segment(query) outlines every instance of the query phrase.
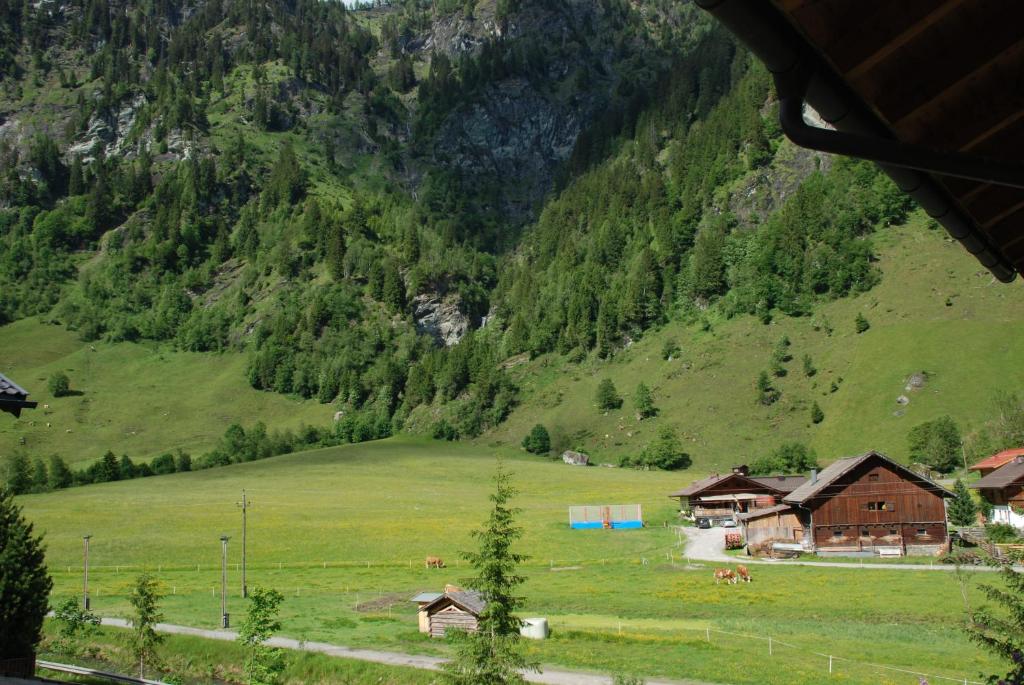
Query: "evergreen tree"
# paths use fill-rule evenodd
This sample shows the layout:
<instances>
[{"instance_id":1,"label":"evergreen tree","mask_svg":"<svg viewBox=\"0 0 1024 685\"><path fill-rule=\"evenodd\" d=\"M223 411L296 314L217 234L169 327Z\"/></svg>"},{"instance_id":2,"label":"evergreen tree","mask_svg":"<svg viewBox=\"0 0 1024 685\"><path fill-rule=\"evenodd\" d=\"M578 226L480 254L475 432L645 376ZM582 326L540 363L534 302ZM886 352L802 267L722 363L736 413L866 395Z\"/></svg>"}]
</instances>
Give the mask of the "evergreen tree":
<instances>
[{"instance_id":1,"label":"evergreen tree","mask_svg":"<svg viewBox=\"0 0 1024 685\"><path fill-rule=\"evenodd\" d=\"M70 487L73 483L73 475L63 458L55 454L50 457L49 468L49 487L55 490Z\"/></svg>"},{"instance_id":2,"label":"evergreen tree","mask_svg":"<svg viewBox=\"0 0 1024 685\"><path fill-rule=\"evenodd\" d=\"M52 580L47 573L42 538L33 535L33 527L23 516L20 508L15 504L11 490L0 487L0 660L32 658L35 654L36 647L41 639L43 622L48 609Z\"/></svg>"},{"instance_id":3,"label":"evergreen tree","mask_svg":"<svg viewBox=\"0 0 1024 685\"><path fill-rule=\"evenodd\" d=\"M510 477L500 464L494 479L495 491L490 497L493 507L482 528L473 532L473 536L479 543L479 550L463 554L478 574L466 582L469 588L480 593L486 604L478 619L478 630L459 639L452 659L443 666L445 680L452 685L517 685L526 682L521 673L524 669L536 670L536 666L526 659L520 634L521 620L515 613L523 605L523 598L515 593L525 579L516 572L517 566L528 558L512 550L522 535L522 529L514 524L519 510L508 506L516 491L510 483Z\"/></svg>"},{"instance_id":4,"label":"evergreen tree","mask_svg":"<svg viewBox=\"0 0 1024 685\"><path fill-rule=\"evenodd\" d=\"M610 410L619 408L622 403L622 399L618 394L614 384L611 380L606 378L599 383L596 394L596 402L599 409L604 410Z\"/></svg>"},{"instance_id":5,"label":"evergreen tree","mask_svg":"<svg viewBox=\"0 0 1024 685\"><path fill-rule=\"evenodd\" d=\"M51 395L55 397L63 397L70 394L70 380L66 373L62 372L56 372L49 377L48 387Z\"/></svg>"},{"instance_id":6,"label":"evergreen tree","mask_svg":"<svg viewBox=\"0 0 1024 685\"><path fill-rule=\"evenodd\" d=\"M139 663L139 678L144 680L146 663L153 665L157 658L156 649L164 640L163 636L156 632L155 625L162 620L163 616L159 609L159 601L163 598L159 592L157 581L150 574L142 574L137 578L127 599L133 610L131 618L132 629L129 635L129 645L132 653Z\"/></svg>"},{"instance_id":7,"label":"evergreen tree","mask_svg":"<svg viewBox=\"0 0 1024 685\"><path fill-rule=\"evenodd\" d=\"M983 607L973 612L967 630L971 639L1006 661L1010 669L1004 677L992 676L987 682L1003 685L1024 685L1024 573L1014 569L1012 564L1004 564L1000 572L1003 582L999 585L986 584L981 586L982 591L995 607ZM1016 561L1020 562L1021 558L1018 553Z\"/></svg>"},{"instance_id":8,"label":"evergreen tree","mask_svg":"<svg viewBox=\"0 0 1024 685\"><path fill-rule=\"evenodd\" d=\"M762 371L759 375L757 380L758 402L765 406L769 406L778 400L781 394L772 384L769 375L767 371Z\"/></svg>"},{"instance_id":9,"label":"evergreen tree","mask_svg":"<svg viewBox=\"0 0 1024 685\"><path fill-rule=\"evenodd\" d=\"M862 313L858 313L855 319L855 327L856 333L860 334L867 331L870 327L870 324L866 318Z\"/></svg>"},{"instance_id":10,"label":"evergreen tree","mask_svg":"<svg viewBox=\"0 0 1024 685\"><path fill-rule=\"evenodd\" d=\"M550 437L546 428L540 424L536 424L531 430L529 434L523 439L522 444L523 448L527 451L534 454L545 454L551 450Z\"/></svg>"},{"instance_id":11,"label":"evergreen tree","mask_svg":"<svg viewBox=\"0 0 1024 685\"><path fill-rule=\"evenodd\" d=\"M12 494L18 495L25 494L31 491L32 487L32 474L30 461L24 453L16 452L7 459L6 470L6 485Z\"/></svg>"},{"instance_id":12,"label":"evergreen tree","mask_svg":"<svg viewBox=\"0 0 1024 685\"><path fill-rule=\"evenodd\" d=\"M756 459L750 465L750 475L780 475L805 473L818 467L818 463L816 453L805 445L797 442L792 442L783 444L770 454Z\"/></svg>"},{"instance_id":13,"label":"evergreen tree","mask_svg":"<svg viewBox=\"0 0 1024 685\"><path fill-rule=\"evenodd\" d=\"M31 490L36 493L43 492L49 489L49 476L45 462L40 458L36 457L33 461L33 469Z\"/></svg>"},{"instance_id":14,"label":"evergreen tree","mask_svg":"<svg viewBox=\"0 0 1024 685\"><path fill-rule=\"evenodd\" d=\"M246 617L239 631L237 640L246 651L245 668L248 685L275 685L279 680L285 665L284 652L280 649L267 646L264 642L282 627L278 616L279 608L284 599L282 594L276 590L256 587L250 592Z\"/></svg>"},{"instance_id":15,"label":"evergreen tree","mask_svg":"<svg viewBox=\"0 0 1024 685\"><path fill-rule=\"evenodd\" d=\"M812 406L810 414L810 417L813 424L817 424L821 423L824 419L824 414L819 404L815 401Z\"/></svg>"},{"instance_id":16,"label":"evergreen tree","mask_svg":"<svg viewBox=\"0 0 1024 685\"><path fill-rule=\"evenodd\" d=\"M192 460L190 454L183 451L184 450L179 449L175 457L175 470L178 472L188 472L192 470Z\"/></svg>"},{"instance_id":17,"label":"evergreen tree","mask_svg":"<svg viewBox=\"0 0 1024 685\"><path fill-rule=\"evenodd\" d=\"M958 526L971 526L976 524L979 508L977 504L971 496L965 484L959 479L957 479L954 486L954 497L950 502L948 509L948 514L950 522Z\"/></svg>"},{"instance_id":18,"label":"evergreen tree","mask_svg":"<svg viewBox=\"0 0 1024 685\"><path fill-rule=\"evenodd\" d=\"M97 465L98 482L110 482L120 480L121 474L121 467L118 460L112 451L108 450Z\"/></svg>"},{"instance_id":19,"label":"evergreen tree","mask_svg":"<svg viewBox=\"0 0 1024 685\"><path fill-rule=\"evenodd\" d=\"M634 403L638 418L642 419L654 416L658 412L654 405L652 395L648 387L642 382L638 384L634 397Z\"/></svg>"},{"instance_id":20,"label":"evergreen tree","mask_svg":"<svg viewBox=\"0 0 1024 685\"><path fill-rule=\"evenodd\" d=\"M806 377L812 377L816 375L817 371L809 354L804 354L802 360L803 372Z\"/></svg>"}]
</instances>

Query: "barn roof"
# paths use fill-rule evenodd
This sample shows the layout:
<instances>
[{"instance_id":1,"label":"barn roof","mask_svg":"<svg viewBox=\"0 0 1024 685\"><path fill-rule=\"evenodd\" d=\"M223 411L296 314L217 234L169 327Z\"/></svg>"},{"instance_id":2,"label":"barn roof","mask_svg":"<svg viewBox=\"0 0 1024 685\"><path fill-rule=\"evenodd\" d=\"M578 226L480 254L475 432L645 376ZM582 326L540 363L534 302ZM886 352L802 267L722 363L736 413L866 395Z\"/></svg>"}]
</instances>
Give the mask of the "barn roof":
<instances>
[{"instance_id":1,"label":"barn roof","mask_svg":"<svg viewBox=\"0 0 1024 685\"><path fill-rule=\"evenodd\" d=\"M9 378L0 373L0 411L6 411L19 417L21 409L26 408L35 408L37 403L27 399L29 393Z\"/></svg>"},{"instance_id":2,"label":"barn roof","mask_svg":"<svg viewBox=\"0 0 1024 685\"><path fill-rule=\"evenodd\" d=\"M1024 456L1024 448L1004 450L983 460L969 467L969 470L979 470L996 469L1012 461L1017 457Z\"/></svg>"},{"instance_id":3,"label":"barn roof","mask_svg":"<svg viewBox=\"0 0 1024 685\"><path fill-rule=\"evenodd\" d=\"M788 137L800 146L874 161L904 190L1001 281L1011 282L1024 267L1024 115L1024 91L1017 86L1024 68L1024 46L1019 31L1024 19L1024 3L950 0L696 0L697 4L713 14L763 61L774 77L780 100L780 122ZM832 130L807 125L802 117L804 103L812 106Z\"/></svg>"},{"instance_id":4,"label":"barn roof","mask_svg":"<svg viewBox=\"0 0 1024 685\"><path fill-rule=\"evenodd\" d=\"M789 511L792 509L791 505L785 504L780 504L769 507L756 509L751 511L737 514L736 518L742 521L750 520L773 514Z\"/></svg>"},{"instance_id":5,"label":"barn roof","mask_svg":"<svg viewBox=\"0 0 1024 685\"><path fill-rule=\"evenodd\" d=\"M409 599L411 602L424 603L430 603L442 596L444 593L434 592L421 592Z\"/></svg>"},{"instance_id":6,"label":"barn roof","mask_svg":"<svg viewBox=\"0 0 1024 685\"><path fill-rule=\"evenodd\" d=\"M1001 489L1007 486L1020 481L1024 481L1024 458L1018 458L1002 466L969 487L976 489Z\"/></svg>"},{"instance_id":7,"label":"barn roof","mask_svg":"<svg viewBox=\"0 0 1024 685\"><path fill-rule=\"evenodd\" d=\"M724 474L714 474L703 479L695 481L689 486L667 495L672 498L694 496L713 486L733 478L739 479L739 485L734 494L745 493L750 490L758 490L762 488L767 488L781 494L790 492L807 478L802 476L787 476L755 477L747 476L737 473L731 472Z\"/></svg>"},{"instance_id":8,"label":"barn roof","mask_svg":"<svg viewBox=\"0 0 1024 685\"><path fill-rule=\"evenodd\" d=\"M449 602L470 613L477 616L482 612L486 605L486 603L481 594L475 591L459 591L444 593L422 608L423 611L431 612L441 608L442 605Z\"/></svg>"},{"instance_id":9,"label":"barn roof","mask_svg":"<svg viewBox=\"0 0 1024 685\"><path fill-rule=\"evenodd\" d=\"M845 475L863 463L871 459L879 459L895 470L901 473L905 479L918 482L928 489L934 490L943 497L952 496L952 493L928 478L916 473L876 451L870 451L862 455L838 459L820 472L815 480L809 481L784 497L784 501L799 504L816 497L831 497L836 492L825 492L828 488Z\"/></svg>"}]
</instances>

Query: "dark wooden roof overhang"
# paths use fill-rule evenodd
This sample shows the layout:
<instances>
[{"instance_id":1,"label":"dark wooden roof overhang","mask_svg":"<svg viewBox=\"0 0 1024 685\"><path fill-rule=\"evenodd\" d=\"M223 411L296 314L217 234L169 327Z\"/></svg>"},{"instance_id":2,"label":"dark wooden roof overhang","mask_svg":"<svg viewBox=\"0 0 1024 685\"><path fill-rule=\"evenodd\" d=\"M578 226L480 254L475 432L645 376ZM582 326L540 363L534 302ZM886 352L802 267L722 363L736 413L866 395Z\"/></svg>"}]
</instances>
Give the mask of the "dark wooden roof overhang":
<instances>
[{"instance_id":1,"label":"dark wooden roof overhang","mask_svg":"<svg viewBox=\"0 0 1024 685\"><path fill-rule=\"evenodd\" d=\"M28 400L28 392L18 385L12 380L0 373L0 411L7 412L19 417L22 409L29 409L36 408L37 402Z\"/></svg>"},{"instance_id":2,"label":"dark wooden roof overhang","mask_svg":"<svg viewBox=\"0 0 1024 685\"><path fill-rule=\"evenodd\" d=\"M873 160L1000 281L1011 282L1024 268L1024 73L1024 3L994 0L698 0L697 4L713 14L762 60L774 77L780 100L780 119L784 132L799 146ZM809 104L834 130L807 125L803 117L803 104Z\"/></svg>"}]
</instances>

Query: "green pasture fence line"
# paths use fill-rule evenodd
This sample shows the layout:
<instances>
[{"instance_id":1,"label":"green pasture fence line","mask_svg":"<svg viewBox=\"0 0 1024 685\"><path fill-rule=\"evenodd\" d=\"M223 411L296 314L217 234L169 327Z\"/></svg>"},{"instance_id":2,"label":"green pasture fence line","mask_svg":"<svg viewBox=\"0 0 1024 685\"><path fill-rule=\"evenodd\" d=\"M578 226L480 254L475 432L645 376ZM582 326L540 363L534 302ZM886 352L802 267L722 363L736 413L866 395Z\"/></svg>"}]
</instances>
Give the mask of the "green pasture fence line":
<instances>
[{"instance_id":1,"label":"green pasture fence line","mask_svg":"<svg viewBox=\"0 0 1024 685\"><path fill-rule=\"evenodd\" d=\"M613 564L648 566L656 564L689 562L687 557L679 553L674 546L631 552L623 555L578 559L531 558L519 565L530 568L555 568L577 566L595 566ZM423 568L426 561L413 559L399 560L366 560L246 562L247 570L323 569L340 568ZM90 574L96 573L183 572L221 571L220 563L192 564L145 564L89 565ZM57 575L81 575L82 565L51 565L50 572ZM470 568L467 561L454 557L450 562L445 562L447 568ZM241 562L232 562L228 564L228 570L237 571L241 569Z\"/></svg>"}]
</instances>

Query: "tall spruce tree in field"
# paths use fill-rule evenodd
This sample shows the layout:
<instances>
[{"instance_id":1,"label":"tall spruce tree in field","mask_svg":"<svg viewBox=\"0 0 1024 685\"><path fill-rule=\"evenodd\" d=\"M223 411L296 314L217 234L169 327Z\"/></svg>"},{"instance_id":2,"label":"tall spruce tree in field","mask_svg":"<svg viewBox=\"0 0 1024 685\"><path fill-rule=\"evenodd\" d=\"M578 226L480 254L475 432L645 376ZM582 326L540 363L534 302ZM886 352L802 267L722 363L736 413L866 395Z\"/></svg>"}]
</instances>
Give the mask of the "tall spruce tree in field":
<instances>
[{"instance_id":1,"label":"tall spruce tree in field","mask_svg":"<svg viewBox=\"0 0 1024 685\"><path fill-rule=\"evenodd\" d=\"M986 596L997 608L986 606L972 612L967 631L972 640L1008 662L1010 669L1004 677L990 676L986 682L996 685L1024 685L1024 572L1015 571L1012 564L1005 564L1000 572L1003 582L998 585L986 584L979 587ZM1015 560L1018 564L1024 561L1024 556L1017 552Z\"/></svg>"},{"instance_id":2,"label":"tall spruce tree in field","mask_svg":"<svg viewBox=\"0 0 1024 685\"><path fill-rule=\"evenodd\" d=\"M47 574L41 537L33 536L33 526L22 517L21 508L14 503L13 492L0 486L0 662L10 659L24 659L33 657L41 636L43 622L48 609L48 601L53 580Z\"/></svg>"},{"instance_id":3,"label":"tall spruce tree in field","mask_svg":"<svg viewBox=\"0 0 1024 685\"><path fill-rule=\"evenodd\" d=\"M445 680L452 685L508 685L526 683L521 672L538 668L526 658L520 634L521 620L515 613L522 605L524 599L515 592L525 579L516 573L517 566L528 558L512 550L512 545L522 536L522 529L515 525L515 517L520 510L508 506L516 491L510 483L510 476L500 464L494 478L495 492L489 497L493 504L489 517L481 529L472 534L479 542L479 551L464 553L464 558L468 560L478 574L465 582L468 587L480 593L487 603L479 617L478 630L457 639L454 658L444 666Z\"/></svg>"},{"instance_id":4,"label":"tall spruce tree in field","mask_svg":"<svg viewBox=\"0 0 1024 685\"><path fill-rule=\"evenodd\" d=\"M600 410L607 410L616 409L620 407L622 403L622 399L619 395L613 382L609 379L605 378L599 383L596 394L596 402Z\"/></svg>"},{"instance_id":5,"label":"tall spruce tree in field","mask_svg":"<svg viewBox=\"0 0 1024 685\"><path fill-rule=\"evenodd\" d=\"M634 397L634 403L637 415L641 419L652 417L658 412L654 405L652 395L650 389L642 382L638 384Z\"/></svg>"},{"instance_id":6,"label":"tall spruce tree in field","mask_svg":"<svg viewBox=\"0 0 1024 685\"><path fill-rule=\"evenodd\" d=\"M975 524L977 520L977 515L979 508L977 504L972 498L967 488L961 480L957 479L954 486L954 497L950 502L948 509L949 520L955 525L960 526L970 526Z\"/></svg>"},{"instance_id":7,"label":"tall spruce tree in field","mask_svg":"<svg viewBox=\"0 0 1024 685\"><path fill-rule=\"evenodd\" d=\"M164 618L158 605L162 596L159 592L156 579L147 573L138 577L127 598L134 611L131 619L132 631L129 635L129 643L132 653L139 662L139 677L143 680L147 662L151 664L156 661L156 648L165 639L155 631L155 625Z\"/></svg>"}]
</instances>

